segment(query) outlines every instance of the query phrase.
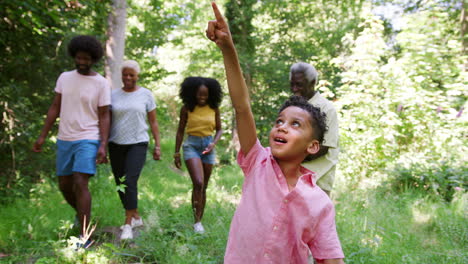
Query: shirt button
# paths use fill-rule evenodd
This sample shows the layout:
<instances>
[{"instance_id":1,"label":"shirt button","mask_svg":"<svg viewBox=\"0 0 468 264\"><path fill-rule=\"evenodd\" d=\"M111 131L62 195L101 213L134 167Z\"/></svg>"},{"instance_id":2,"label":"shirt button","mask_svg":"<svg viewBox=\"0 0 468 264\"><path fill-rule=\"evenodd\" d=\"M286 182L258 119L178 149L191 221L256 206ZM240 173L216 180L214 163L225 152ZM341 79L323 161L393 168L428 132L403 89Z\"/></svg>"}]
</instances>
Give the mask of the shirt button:
<instances>
[{"instance_id":1,"label":"shirt button","mask_svg":"<svg viewBox=\"0 0 468 264\"><path fill-rule=\"evenodd\" d=\"M278 228L279 227L275 225L273 228L274 231L275 229L275 232Z\"/></svg>"},{"instance_id":2,"label":"shirt button","mask_svg":"<svg viewBox=\"0 0 468 264\"><path fill-rule=\"evenodd\" d=\"M268 258L269 254L268 256L268 253L265 253L264 256L266 258Z\"/></svg>"},{"instance_id":3,"label":"shirt button","mask_svg":"<svg viewBox=\"0 0 468 264\"><path fill-rule=\"evenodd\" d=\"M284 203L288 203L288 200L286 199L284 199Z\"/></svg>"}]
</instances>

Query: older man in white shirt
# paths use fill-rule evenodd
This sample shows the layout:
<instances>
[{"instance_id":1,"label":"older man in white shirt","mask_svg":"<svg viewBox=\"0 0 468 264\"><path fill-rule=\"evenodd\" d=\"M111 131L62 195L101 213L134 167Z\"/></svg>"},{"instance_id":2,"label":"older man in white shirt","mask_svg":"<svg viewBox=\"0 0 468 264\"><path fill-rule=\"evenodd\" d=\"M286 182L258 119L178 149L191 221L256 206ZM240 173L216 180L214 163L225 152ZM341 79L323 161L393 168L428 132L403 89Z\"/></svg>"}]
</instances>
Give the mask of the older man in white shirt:
<instances>
[{"instance_id":1,"label":"older man in white shirt","mask_svg":"<svg viewBox=\"0 0 468 264\"><path fill-rule=\"evenodd\" d=\"M338 161L339 147L339 134L337 114L335 109L332 103L321 95L318 91L315 91L315 87L318 78L318 74L315 68L310 64L302 62L299 62L292 65L290 71L290 88L293 94L305 97L313 105L317 107L327 115L326 122L328 130L324 135L324 139L319 152L313 160L303 163L303 166L316 173L315 182L329 195L333 187L336 165Z\"/></svg>"}]
</instances>

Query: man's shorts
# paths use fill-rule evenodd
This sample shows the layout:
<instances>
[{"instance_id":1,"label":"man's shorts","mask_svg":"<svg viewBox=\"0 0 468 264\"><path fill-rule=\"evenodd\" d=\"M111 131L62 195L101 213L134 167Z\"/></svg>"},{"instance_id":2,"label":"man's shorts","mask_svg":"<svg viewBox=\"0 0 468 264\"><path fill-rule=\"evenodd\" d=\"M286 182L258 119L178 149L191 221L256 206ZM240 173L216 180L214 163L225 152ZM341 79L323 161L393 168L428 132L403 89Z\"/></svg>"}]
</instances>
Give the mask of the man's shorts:
<instances>
[{"instance_id":1,"label":"man's shorts","mask_svg":"<svg viewBox=\"0 0 468 264\"><path fill-rule=\"evenodd\" d=\"M184 161L193 158L200 158L202 161L202 163L209 164L215 164L215 149L213 148L210 152L206 154L201 154L212 141L212 136L201 137L188 135L186 139L183 144L183 151Z\"/></svg>"},{"instance_id":2,"label":"man's shorts","mask_svg":"<svg viewBox=\"0 0 468 264\"><path fill-rule=\"evenodd\" d=\"M57 176L62 176L73 175L74 172L76 172L94 175L96 171L96 158L98 149L100 144L98 140L85 140L69 141L57 140L56 165L56 172Z\"/></svg>"}]
</instances>

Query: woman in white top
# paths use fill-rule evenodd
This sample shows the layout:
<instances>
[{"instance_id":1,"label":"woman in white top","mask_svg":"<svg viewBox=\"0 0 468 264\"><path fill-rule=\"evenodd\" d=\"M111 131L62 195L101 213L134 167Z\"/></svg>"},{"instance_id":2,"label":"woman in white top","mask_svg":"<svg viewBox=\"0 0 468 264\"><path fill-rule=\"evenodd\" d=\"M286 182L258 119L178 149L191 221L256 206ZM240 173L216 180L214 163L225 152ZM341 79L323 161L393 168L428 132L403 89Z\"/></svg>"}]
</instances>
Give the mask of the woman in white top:
<instances>
[{"instance_id":1,"label":"woman in white top","mask_svg":"<svg viewBox=\"0 0 468 264\"><path fill-rule=\"evenodd\" d=\"M112 120L110 137L109 142L109 152L112 169L115 179L117 185L125 185L124 191L118 190L118 194L125 209L125 223L122 227L121 239L133 239L133 227L141 226L143 222L137 210L138 197L137 182L146 159L146 153L149 141L147 118L151 130L155 145L153 152L153 160L159 160L161 155L160 148L160 139L157 119L156 116L156 104L152 92L147 89L137 85L140 71L140 67L136 61L128 60L123 63L122 68L122 76L123 88L112 91Z\"/></svg>"}]
</instances>

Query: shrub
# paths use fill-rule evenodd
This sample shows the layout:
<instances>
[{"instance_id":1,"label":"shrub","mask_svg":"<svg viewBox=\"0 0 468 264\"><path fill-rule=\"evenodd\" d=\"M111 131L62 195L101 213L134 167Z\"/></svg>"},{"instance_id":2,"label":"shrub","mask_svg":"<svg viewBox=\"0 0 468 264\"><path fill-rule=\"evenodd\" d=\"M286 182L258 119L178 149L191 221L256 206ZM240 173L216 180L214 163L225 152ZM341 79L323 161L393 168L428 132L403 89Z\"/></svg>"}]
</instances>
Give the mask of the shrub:
<instances>
[{"instance_id":1,"label":"shrub","mask_svg":"<svg viewBox=\"0 0 468 264\"><path fill-rule=\"evenodd\" d=\"M443 162L421 163L414 163L409 166L397 166L392 174L394 175L388 182L394 191L402 192L409 189L419 190L444 199L449 202L452 200L456 190L466 191L468 184L468 168L464 166L458 167L452 163L448 162Z\"/></svg>"}]
</instances>

